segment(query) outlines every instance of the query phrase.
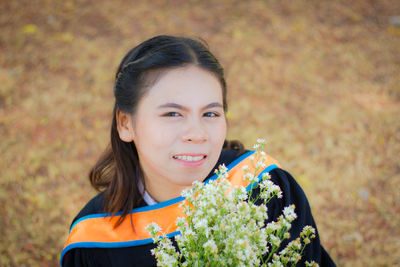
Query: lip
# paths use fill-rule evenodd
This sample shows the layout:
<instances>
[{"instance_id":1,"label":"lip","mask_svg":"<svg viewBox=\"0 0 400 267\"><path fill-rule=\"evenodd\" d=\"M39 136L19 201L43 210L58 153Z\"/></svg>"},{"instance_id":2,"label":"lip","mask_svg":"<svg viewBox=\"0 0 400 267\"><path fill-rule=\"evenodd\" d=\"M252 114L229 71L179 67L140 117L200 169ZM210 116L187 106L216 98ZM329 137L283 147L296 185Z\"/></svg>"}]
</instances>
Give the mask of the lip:
<instances>
[{"instance_id":1,"label":"lip","mask_svg":"<svg viewBox=\"0 0 400 267\"><path fill-rule=\"evenodd\" d=\"M204 157L200 160L196 161L186 161L172 157L172 159L176 161L178 163L184 165L182 166L191 167L195 167L199 166L203 164L207 158L207 155L202 153L183 153L181 154L176 154L173 156L188 156L195 157L202 156Z\"/></svg>"}]
</instances>

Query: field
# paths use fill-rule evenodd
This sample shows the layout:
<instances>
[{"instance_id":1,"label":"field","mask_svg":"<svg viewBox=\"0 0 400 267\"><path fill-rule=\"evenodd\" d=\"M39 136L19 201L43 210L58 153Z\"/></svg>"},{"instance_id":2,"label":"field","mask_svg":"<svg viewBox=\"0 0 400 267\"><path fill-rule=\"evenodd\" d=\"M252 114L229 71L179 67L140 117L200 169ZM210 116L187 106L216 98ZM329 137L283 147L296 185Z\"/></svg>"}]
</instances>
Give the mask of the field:
<instances>
[{"instance_id":1,"label":"field","mask_svg":"<svg viewBox=\"0 0 400 267\"><path fill-rule=\"evenodd\" d=\"M89 185L87 173L108 143L113 101L112 87L116 68L121 58L130 48L155 35L168 34L204 38L224 66L229 89L229 139L241 139L248 147L261 137L267 139L266 152L276 158L299 182L308 196L323 244L339 266L400 266L400 26L389 22L391 16L400 15L400 2L395 0L322 1L318 0L298 1L283 0L253 1L170 0L136 1L77 0L72 1L32 0L0 1L0 266L56 266L71 220L88 200L97 193Z\"/></svg>"}]
</instances>

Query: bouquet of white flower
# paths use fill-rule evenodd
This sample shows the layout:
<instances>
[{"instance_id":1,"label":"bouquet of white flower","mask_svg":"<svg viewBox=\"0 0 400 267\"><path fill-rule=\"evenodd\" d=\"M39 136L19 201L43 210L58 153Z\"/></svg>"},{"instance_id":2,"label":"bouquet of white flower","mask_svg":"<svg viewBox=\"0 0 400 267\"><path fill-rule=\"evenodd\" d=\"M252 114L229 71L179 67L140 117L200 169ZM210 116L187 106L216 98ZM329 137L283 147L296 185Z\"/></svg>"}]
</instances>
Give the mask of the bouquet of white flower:
<instances>
[{"instance_id":1,"label":"bouquet of white flower","mask_svg":"<svg viewBox=\"0 0 400 267\"><path fill-rule=\"evenodd\" d=\"M250 168L244 165L243 169L245 174L243 178L250 183L248 187L240 186L232 187L229 181L226 167L222 164L216 172L218 178L204 183L194 181L193 188L183 190L182 195L187 200L182 204L184 211L185 217L180 217L176 222L180 235L175 236L178 251L173 245L171 240L165 235L157 224L153 223L147 227L154 241L158 246L151 252L156 256L158 266L294 266L301 259L301 255L305 247L315 235L315 230L310 226L305 227L298 238L288 243L286 247L278 251L283 240L290 238L291 223L297 216L294 211L294 205L285 207L282 214L277 221L268 222L267 203L274 197L282 198L281 189L270 180L268 173L264 173L260 176L256 174L264 168L265 154L262 150L265 141L260 138L254 147L256 151L251 158L254 172L250 172ZM259 191L254 197L253 190L258 185ZM306 262L307 266L317 266L314 262Z\"/></svg>"}]
</instances>

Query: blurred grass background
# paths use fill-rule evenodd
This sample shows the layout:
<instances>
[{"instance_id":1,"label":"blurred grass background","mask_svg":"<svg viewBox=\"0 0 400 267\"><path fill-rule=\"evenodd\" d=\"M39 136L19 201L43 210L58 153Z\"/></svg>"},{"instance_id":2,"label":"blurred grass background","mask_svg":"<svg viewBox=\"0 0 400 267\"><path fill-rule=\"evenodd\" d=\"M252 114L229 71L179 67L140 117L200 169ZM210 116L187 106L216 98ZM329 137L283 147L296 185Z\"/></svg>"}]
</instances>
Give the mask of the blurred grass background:
<instances>
[{"instance_id":1,"label":"blurred grass background","mask_svg":"<svg viewBox=\"0 0 400 267\"><path fill-rule=\"evenodd\" d=\"M267 139L266 152L277 158L288 171L292 173L307 193L324 245L339 266L391 266L400 264L400 161L399 157L400 147L400 27L389 24L389 18L400 14L400 2L395 0L279 1L274 0L258 1L169 1L165 0L143 1L76 0L72 1L38 0L0 1L0 236L0 266L56 266L71 220L88 200L97 193L88 185L87 172L108 143L113 101L112 89L114 73L121 58L131 47L156 34L170 34L204 38L225 67L229 89L230 111L229 137L251 145L259 136Z\"/></svg>"}]
</instances>

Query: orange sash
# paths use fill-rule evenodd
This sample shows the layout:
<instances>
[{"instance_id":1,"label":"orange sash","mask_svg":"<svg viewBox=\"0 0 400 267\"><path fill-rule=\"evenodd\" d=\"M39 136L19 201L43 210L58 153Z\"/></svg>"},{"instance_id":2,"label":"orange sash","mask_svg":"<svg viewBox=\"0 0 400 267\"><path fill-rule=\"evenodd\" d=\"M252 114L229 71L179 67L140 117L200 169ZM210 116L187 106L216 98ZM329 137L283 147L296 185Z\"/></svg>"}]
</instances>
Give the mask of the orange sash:
<instances>
[{"instance_id":1,"label":"orange sash","mask_svg":"<svg viewBox=\"0 0 400 267\"><path fill-rule=\"evenodd\" d=\"M60 261L61 265L64 255L70 250L76 248L112 248L136 246L153 243L150 233L145 228L154 221L161 227L162 231L170 237L179 234L175 222L178 217L184 217L183 208L178 206L185 200L182 196L173 199L148 206L133 209L130 216L128 215L118 227L114 229L114 225L120 216L120 213L114 216L110 216L106 213L88 215L77 220L71 227L70 233L62 252ZM235 186L245 186L248 192L254 184L250 185L248 180L243 179L244 171L242 167L246 165L252 170L251 156L255 151L250 151L239 157L227 166L229 178L228 179L231 183L231 189ZM267 160L264 163L266 167L257 174L260 179L262 174L270 171L276 168L280 167L279 163L271 157L267 156ZM211 180L218 178L214 175L208 179ZM131 225L135 226L133 230Z\"/></svg>"}]
</instances>

